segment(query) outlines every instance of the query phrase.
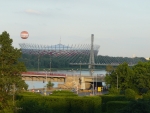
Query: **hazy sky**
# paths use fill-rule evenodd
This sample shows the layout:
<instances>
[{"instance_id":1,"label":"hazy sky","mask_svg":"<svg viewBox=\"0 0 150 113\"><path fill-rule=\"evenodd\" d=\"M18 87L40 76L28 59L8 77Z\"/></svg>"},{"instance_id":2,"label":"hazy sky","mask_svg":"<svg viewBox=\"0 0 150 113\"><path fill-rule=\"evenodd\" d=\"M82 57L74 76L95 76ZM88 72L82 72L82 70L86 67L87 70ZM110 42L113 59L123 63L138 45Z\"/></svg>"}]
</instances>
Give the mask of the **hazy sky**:
<instances>
[{"instance_id":1,"label":"hazy sky","mask_svg":"<svg viewBox=\"0 0 150 113\"><path fill-rule=\"evenodd\" d=\"M94 34L94 43L100 45L99 55L117 56L130 57L133 55L140 57L150 57L150 23L150 0L0 0L0 33L7 31L10 35L13 40L13 46L19 48L19 43L24 43L41 44L52 45L60 43L60 36L61 38L61 43L66 45L70 44L90 44L90 40L91 34ZM20 39L20 32L24 30L28 31L30 36L27 40Z\"/></svg>"}]
</instances>

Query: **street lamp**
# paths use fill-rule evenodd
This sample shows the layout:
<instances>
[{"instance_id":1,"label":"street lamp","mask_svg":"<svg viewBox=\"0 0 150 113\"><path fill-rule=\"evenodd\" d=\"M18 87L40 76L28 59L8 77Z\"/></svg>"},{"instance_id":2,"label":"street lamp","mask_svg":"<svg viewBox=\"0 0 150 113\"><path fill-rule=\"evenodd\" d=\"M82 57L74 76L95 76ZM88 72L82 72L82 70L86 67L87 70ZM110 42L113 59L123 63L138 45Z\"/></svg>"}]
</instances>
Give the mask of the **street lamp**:
<instances>
[{"instance_id":1,"label":"street lamp","mask_svg":"<svg viewBox=\"0 0 150 113\"><path fill-rule=\"evenodd\" d=\"M81 77L81 58L83 57L80 57L80 79Z\"/></svg>"},{"instance_id":2,"label":"street lamp","mask_svg":"<svg viewBox=\"0 0 150 113\"><path fill-rule=\"evenodd\" d=\"M51 56L50 58L50 74L51 72Z\"/></svg>"},{"instance_id":3,"label":"street lamp","mask_svg":"<svg viewBox=\"0 0 150 113\"><path fill-rule=\"evenodd\" d=\"M93 96L94 94L94 75L93 77ZM92 69L91 73L92 71L92 76L94 72Z\"/></svg>"},{"instance_id":4,"label":"street lamp","mask_svg":"<svg viewBox=\"0 0 150 113\"><path fill-rule=\"evenodd\" d=\"M39 53L38 55L38 73L39 71Z\"/></svg>"},{"instance_id":5,"label":"street lamp","mask_svg":"<svg viewBox=\"0 0 150 113\"><path fill-rule=\"evenodd\" d=\"M46 82L45 91L45 95L48 95L46 94L47 92L47 72L44 68L44 70L46 73Z\"/></svg>"},{"instance_id":6,"label":"street lamp","mask_svg":"<svg viewBox=\"0 0 150 113\"><path fill-rule=\"evenodd\" d=\"M97 89L98 91L97 82L98 73L96 76L96 96L97 94Z\"/></svg>"},{"instance_id":7,"label":"street lamp","mask_svg":"<svg viewBox=\"0 0 150 113\"><path fill-rule=\"evenodd\" d=\"M75 84L76 82L76 89L78 95L78 87L79 83L78 78L78 74L76 74L76 78L77 77ZM78 72L78 69L77 70Z\"/></svg>"},{"instance_id":8,"label":"street lamp","mask_svg":"<svg viewBox=\"0 0 150 113\"><path fill-rule=\"evenodd\" d=\"M73 71L74 72L72 68L71 72L72 70L72 77L74 75Z\"/></svg>"}]
</instances>

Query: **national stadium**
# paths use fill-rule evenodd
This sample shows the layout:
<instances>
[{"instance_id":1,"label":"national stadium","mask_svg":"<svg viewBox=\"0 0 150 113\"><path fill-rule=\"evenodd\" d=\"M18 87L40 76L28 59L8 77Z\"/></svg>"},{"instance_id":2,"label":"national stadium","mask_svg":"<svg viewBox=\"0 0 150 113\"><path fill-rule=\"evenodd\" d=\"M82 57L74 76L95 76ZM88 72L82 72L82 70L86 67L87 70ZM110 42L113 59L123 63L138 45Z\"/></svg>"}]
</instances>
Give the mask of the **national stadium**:
<instances>
[{"instance_id":1,"label":"national stadium","mask_svg":"<svg viewBox=\"0 0 150 113\"><path fill-rule=\"evenodd\" d=\"M81 63L81 59L79 58L82 58L82 63L88 63L92 65L96 65L97 62L97 65L106 65L110 64L115 65L121 64L125 62L126 62L130 65L132 65L136 64L140 61L146 61L146 59L142 57L138 58L138 57L133 58L123 57L114 57L104 56L98 55L99 50L100 46L99 45L95 45L93 44L94 40L94 34L91 34L91 44L87 44L69 45L64 45L60 43L55 45L40 45L36 44L22 43L19 44L21 48L23 54L27 54L40 56L49 55L50 57L54 57L58 59L65 59L65 63L66 61L70 63L70 64L77 63ZM27 39L29 35L27 31L22 31L21 34L21 38L23 39Z\"/></svg>"}]
</instances>

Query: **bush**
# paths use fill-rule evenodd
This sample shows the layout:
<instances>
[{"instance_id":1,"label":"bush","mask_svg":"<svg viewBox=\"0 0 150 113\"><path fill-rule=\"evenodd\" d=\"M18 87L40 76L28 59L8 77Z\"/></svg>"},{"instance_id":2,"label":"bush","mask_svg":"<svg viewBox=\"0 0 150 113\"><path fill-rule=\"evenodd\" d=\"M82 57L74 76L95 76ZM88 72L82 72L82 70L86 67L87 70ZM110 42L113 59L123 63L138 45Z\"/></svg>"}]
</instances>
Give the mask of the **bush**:
<instances>
[{"instance_id":1,"label":"bush","mask_svg":"<svg viewBox=\"0 0 150 113\"><path fill-rule=\"evenodd\" d=\"M91 99L79 97L77 98L68 98L67 100L69 104L69 106L68 113L89 113L93 112L94 108L93 105L93 101L92 103Z\"/></svg>"},{"instance_id":2,"label":"bush","mask_svg":"<svg viewBox=\"0 0 150 113\"><path fill-rule=\"evenodd\" d=\"M117 111L122 108L123 108L129 104L129 101L111 101L107 102L107 113L116 113L116 111Z\"/></svg>"},{"instance_id":3,"label":"bush","mask_svg":"<svg viewBox=\"0 0 150 113\"><path fill-rule=\"evenodd\" d=\"M26 97L21 100L17 102L17 106L19 107L23 107L23 109L18 112L20 113L66 113L67 111L67 104L65 99L63 98L55 97L57 98L52 97L54 98L44 97Z\"/></svg>"},{"instance_id":4,"label":"bush","mask_svg":"<svg viewBox=\"0 0 150 113\"><path fill-rule=\"evenodd\" d=\"M126 97L122 95L116 95L118 96L114 95L103 95L101 96L102 100L102 112L106 112L107 106L106 108L107 104L106 106L107 102L112 101L127 101Z\"/></svg>"},{"instance_id":5,"label":"bush","mask_svg":"<svg viewBox=\"0 0 150 113\"><path fill-rule=\"evenodd\" d=\"M68 96L66 97L71 96L78 96L78 95L70 91L64 90L62 91L53 91L53 93L49 96Z\"/></svg>"},{"instance_id":6,"label":"bush","mask_svg":"<svg viewBox=\"0 0 150 113\"><path fill-rule=\"evenodd\" d=\"M85 98L89 98L90 100L93 104L93 109L92 113L101 113L102 111L102 104L101 106L102 101L101 97L97 96L89 96L87 97L83 97Z\"/></svg>"},{"instance_id":7,"label":"bush","mask_svg":"<svg viewBox=\"0 0 150 113\"><path fill-rule=\"evenodd\" d=\"M117 113L150 113L150 102L145 100L139 99L140 100L135 100L130 102L127 106L117 111Z\"/></svg>"},{"instance_id":8,"label":"bush","mask_svg":"<svg viewBox=\"0 0 150 113\"><path fill-rule=\"evenodd\" d=\"M108 91L109 91L109 94L115 95L119 95L120 94L120 90L116 88L111 87Z\"/></svg>"},{"instance_id":9,"label":"bush","mask_svg":"<svg viewBox=\"0 0 150 113\"><path fill-rule=\"evenodd\" d=\"M135 100L135 98L136 94L134 90L130 89L126 89L125 92L125 97L129 100Z\"/></svg>"},{"instance_id":10,"label":"bush","mask_svg":"<svg viewBox=\"0 0 150 113\"><path fill-rule=\"evenodd\" d=\"M150 91L149 91L145 94L143 94L143 99L148 100L150 100Z\"/></svg>"},{"instance_id":11,"label":"bush","mask_svg":"<svg viewBox=\"0 0 150 113\"><path fill-rule=\"evenodd\" d=\"M34 96L36 97L25 97L18 101L17 104L18 107L23 107L23 109L18 112L22 113L28 113L26 112L33 113L101 113L101 98L99 97L64 97L52 96L38 97Z\"/></svg>"},{"instance_id":12,"label":"bush","mask_svg":"<svg viewBox=\"0 0 150 113\"><path fill-rule=\"evenodd\" d=\"M38 97L42 95L38 93L28 92L23 92L21 93L16 95L16 99L19 100L25 97Z\"/></svg>"}]
</instances>

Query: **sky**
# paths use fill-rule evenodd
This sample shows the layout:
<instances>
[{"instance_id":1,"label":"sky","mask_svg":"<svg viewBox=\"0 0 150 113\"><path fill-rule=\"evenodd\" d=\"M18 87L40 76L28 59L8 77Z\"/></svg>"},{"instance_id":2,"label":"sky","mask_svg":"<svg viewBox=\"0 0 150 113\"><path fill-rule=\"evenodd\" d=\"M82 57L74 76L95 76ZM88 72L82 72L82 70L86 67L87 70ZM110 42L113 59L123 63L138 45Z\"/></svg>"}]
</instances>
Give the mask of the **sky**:
<instances>
[{"instance_id":1,"label":"sky","mask_svg":"<svg viewBox=\"0 0 150 113\"><path fill-rule=\"evenodd\" d=\"M135 56L140 57L150 57L150 51L149 53L150 43L150 10L149 3L150 5L150 0L0 0L0 34L4 31L8 32L13 40L13 46L16 48L20 48L18 43L26 43L46 45L54 45L60 43L66 45L90 44L91 38L91 34L94 34L94 44L100 45L99 54L105 56L105 55L117 57L117 56L126 57L131 57ZM28 39L21 39L20 36L21 31L28 31L29 35Z\"/></svg>"}]
</instances>

